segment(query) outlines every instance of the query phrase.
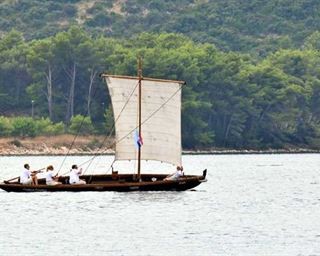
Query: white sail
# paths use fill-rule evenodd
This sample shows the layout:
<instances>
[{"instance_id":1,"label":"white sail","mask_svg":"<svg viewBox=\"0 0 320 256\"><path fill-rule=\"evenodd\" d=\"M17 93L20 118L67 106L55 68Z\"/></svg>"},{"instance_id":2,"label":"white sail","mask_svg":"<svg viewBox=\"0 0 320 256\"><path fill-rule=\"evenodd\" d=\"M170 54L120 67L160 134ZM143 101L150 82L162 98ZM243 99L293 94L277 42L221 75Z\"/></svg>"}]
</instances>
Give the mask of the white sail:
<instances>
[{"instance_id":1,"label":"white sail","mask_svg":"<svg viewBox=\"0 0 320 256\"><path fill-rule=\"evenodd\" d=\"M143 143L141 150L141 160L157 160L177 165L181 165L181 91L182 81L175 81L144 78L141 82L141 117L142 127L141 131ZM137 159L137 149L134 142L134 135L138 126L138 78L134 77L115 76L103 75L109 88L109 93L111 97L115 121L116 137L116 160L130 160Z\"/></svg>"}]
</instances>

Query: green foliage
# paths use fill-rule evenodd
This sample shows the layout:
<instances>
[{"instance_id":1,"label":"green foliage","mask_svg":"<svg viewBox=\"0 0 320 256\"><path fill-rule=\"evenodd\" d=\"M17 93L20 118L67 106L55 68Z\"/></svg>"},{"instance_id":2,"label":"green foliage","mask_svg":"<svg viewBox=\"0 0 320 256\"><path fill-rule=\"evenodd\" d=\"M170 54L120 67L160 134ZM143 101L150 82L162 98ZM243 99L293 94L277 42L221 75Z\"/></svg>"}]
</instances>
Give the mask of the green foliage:
<instances>
[{"instance_id":1,"label":"green foliage","mask_svg":"<svg viewBox=\"0 0 320 256\"><path fill-rule=\"evenodd\" d=\"M107 108L104 114L105 120L105 128L108 135L113 135L115 134L114 119L113 112L111 108L111 106L108 108Z\"/></svg>"},{"instance_id":2,"label":"green foliage","mask_svg":"<svg viewBox=\"0 0 320 256\"><path fill-rule=\"evenodd\" d=\"M1 63L0 68L0 97L2 98L0 105L1 109L5 110L10 109L11 111L15 109L18 104L21 107L25 107L27 103L26 98L26 94L25 89L27 85L30 81L30 77L26 69L26 63L25 58L27 46L22 36L22 34L14 30L0 39L0 59ZM5 97L1 97L1 93L3 96Z\"/></svg>"},{"instance_id":3,"label":"green foliage","mask_svg":"<svg viewBox=\"0 0 320 256\"><path fill-rule=\"evenodd\" d=\"M10 118L2 116L0 116L0 136L15 136L28 137L32 137L40 135L58 135L64 133L64 125L62 122L56 123L51 122L48 118L34 119L30 117L14 117Z\"/></svg>"},{"instance_id":4,"label":"green foliage","mask_svg":"<svg viewBox=\"0 0 320 256\"><path fill-rule=\"evenodd\" d=\"M311 49L320 50L320 32L318 31L313 32L310 36L309 36L305 39L304 43L304 47L307 49Z\"/></svg>"},{"instance_id":5,"label":"green foliage","mask_svg":"<svg viewBox=\"0 0 320 256\"><path fill-rule=\"evenodd\" d=\"M291 38L287 36L281 37L282 42L277 45L267 41L268 49L262 46L261 52L250 55L232 51L224 52L211 43L199 43L182 34L168 33L147 33L137 34L128 40L103 37L94 37L80 27L74 26L47 38L25 41L21 33L14 30L0 38L0 110L7 115L30 116L33 109L35 120L24 116L16 119L0 118L1 136L27 136L59 134L70 124L69 131L74 134L113 133L113 117L104 82L97 75L102 72L123 75L137 75L137 56L143 56L143 76L187 81L182 90L182 124L183 146L189 148L228 147L233 148L282 148L288 145L307 146L320 149L320 56L317 44L319 34L316 32L303 38L304 44L302 49L288 49L293 46ZM133 15L133 10L144 2L152 11L170 9L173 13L177 7L170 2L146 1L134 1L126 10ZM219 7L221 1L216 1L214 5L227 13L236 12L226 23L230 25L237 19L238 11L236 1L229 6ZM201 21L190 14L180 19L191 27L202 27ZM238 36L237 31L220 27L219 33L229 40L235 40ZM294 13L290 6L282 10L296 14L300 12L295 3ZM219 15L214 11L209 18L216 22ZM254 10L259 9L258 5L252 3L247 7ZM201 9L210 4L203 2ZM194 6L190 5L188 11L192 12ZM276 50L281 44L284 49ZM147 11L139 10L147 16ZM104 9L100 4L95 7ZM185 0L185 4L192 3ZM87 113L85 118L82 113Z\"/></svg>"},{"instance_id":6,"label":"green foliage","mask_svg":"<svg viewBox=\"0 0 320 256\"><path fill-rule=\"evenodd\" d=\"M28 117L17 117L12 120L13 129L12 134L14 136L26 137L26 136L30 137L34 137L37 133L37 129L36 124L32 118Z\"/></svg>"},{"instance_id":7,"label":"green foliage","mask_svg":"<svg viewBox=\"0 0 320 256\"><path fill-rule=\"evenodd\" d=\"M37 134L46 135L56 135L63 134L64 132L64 124L61 122L55 124L48 118L42 118L35 121L36 126Z\"/></svg>"},{"instance_id":8,"label":"green foliage","mask_svg":"<svg viewBox=\"0 0 320 256\"><path fill-rule=\"evenodd\" d=\"M91 120L89 117L85 117L81 115L77 115L73 117L72 116L71 123L69 128L69 132L73 134L90 134L94 132L94 128L92 124Z\"/></svg>"},{"instance_id":9,"label":"green foliage","mask_svg":"<svg viewBox=\"0 0 320 256\"><path fill-rule=\"evenodd\" d=\"M13 127L10 121L10 119L2 116L0 116L0 136L8 136L12 133Z\"/></svg>"},{"instance_id":10,"label":"green foliage","mask_svg":"<svg viewBox=\"0 0 320 256\"><path fill-rule=\"evenodd\" d=\"M61 122L57 123L54 124L52 123L46 127L45 128L42 133L44 135L57 135L65 133L65 125Z\"/></svg>"},{"instance_id":11,"label":"green foliage","mask_svg":"<svg viewBox=\"0 0 320 256\"><path fill-rule=\"evenodd\" d=\"M107 35L119 38L128 38L143 32L168 32L181 33L196 41L216 44L220 49L247 52L249 52L257 56L265 56L270 52L274 52L279 49L301 46L305 38L319 29L320 18L319 16L320 2L313 0L292 1L288 0L277 0L263 1L259 0L245 1L224 0L214 1L195 1L191 0L169 1L156 0L148 1L135 0L117 1L113 0L103 1L90 1L86 4L80 0L59 1L21 0L17 1L1 1L0 6L0 30L5 33L13 29L23 32L27 39L35 39L44 38L66 30L75 24L79 24L86 30L93 34Z\"/></svg>"}]
</instances>

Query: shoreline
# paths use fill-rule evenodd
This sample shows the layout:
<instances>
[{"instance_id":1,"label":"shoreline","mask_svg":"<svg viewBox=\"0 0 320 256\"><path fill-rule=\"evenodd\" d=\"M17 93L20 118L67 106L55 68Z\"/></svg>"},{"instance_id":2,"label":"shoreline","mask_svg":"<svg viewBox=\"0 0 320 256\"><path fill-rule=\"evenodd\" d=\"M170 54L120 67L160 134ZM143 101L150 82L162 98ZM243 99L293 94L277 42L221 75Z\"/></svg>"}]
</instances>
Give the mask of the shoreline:
<instances>
[{"instance_id":1,"label":"shoreline","mask_svg":"<svg viewBox=\"0 0 320 256\"><path fill-rule=\"evenodd\" d=\"M96 136L92 135L88 136L78 136L76 142L74 139L74 135L64 134L65 135L49 136L42 136L31 138L10 137L2 138L0 136L0 156L66 156L105 155L114 155L114 149L107 146L113 144L113 139L106 140L104 136ZM279 149L268 149L264 150L246 149L237 149L215 148L204 150L194 149L196 150L190 150L186 149L182 150L182 155L239 155L262 154L315 154L320 153L320 149L315 149L292 147L293 148ZM104 142L101 146L101 141Z\"/></svg>"},{"instance_id":2,"label":"shoreline","mask_svg":"<svg viewBox=\"0 0 320 256\"><path fill-rule=\"evenodd\" d=\"M316 154L320 153L320 150L306 149L279 149L259 150L242 150L225 149L221 150L217 150L199 151L183 151L183 154L188 155L232 155L230 154L236 155L240 155L261 154Z\"/></svg>"},{"instance_id":3,"label":"shoreline","mask_svg":"<svg viewBox=\"0 0 320 256\"><path fill-rule=\"evenodd\" d=\"M265 155L270 154L268 155L275 154L320 154L320 150L302 149L304 150L208 150L210 151L188 150L182 151L182 155ZM54 152L50 152L50 150L46 152L37 152L33 150L29 152L0 152L0 156L4 157L35 156L110 156L114 155L114 150L108 150L108 152L104 152L84 151L79 152L78 150L70 152L58 152L55 148Z\"/></svg>"}]
</instances>

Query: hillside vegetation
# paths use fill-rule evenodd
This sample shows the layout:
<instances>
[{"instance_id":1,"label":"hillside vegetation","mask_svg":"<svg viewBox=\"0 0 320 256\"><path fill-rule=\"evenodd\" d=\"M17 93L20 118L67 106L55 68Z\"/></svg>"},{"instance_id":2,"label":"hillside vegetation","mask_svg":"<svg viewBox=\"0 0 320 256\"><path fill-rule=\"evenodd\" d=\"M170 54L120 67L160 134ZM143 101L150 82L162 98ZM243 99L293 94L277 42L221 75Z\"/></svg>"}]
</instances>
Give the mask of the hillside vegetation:
<instances>
[{"instance_id":1,"label":"hillside vegetation","mask_svg":"<svg viewBox=\"0 0 320 256\"><path fill-rule=\"evenodd\" d=\"M1 136L23 135L59 134L64 131L76 133L81 122L86 119L87 129L81 133L113 134L112 112L106 87L99 77L101 72L136 76L137 56L143 56L143 76L184 80L188 83L183 89L182 130L184 147L205 149L214 147L255 149L297 147L320 148L320 34L316 29L319 23L319 5L318 1L242 1L147 1L141 0L123 1L53 1L17 0L1 2L0 6L1 18L0 27L3 33L0 40L0 116L0 132ZM23 122L11 116L29 116L28 122ZM21 127L21 123L27 123L27 127ZM48 125L56 128L48 131Z\"/></svg>"},{"instance_id":2,"label":"hillside vegetation","mask_svg":"<svg viewBox=\"0 0 320 256\"><path fill-rule=\"evenodd\" d=\"M29 39L42 38L53 35L68 28L72 25L79 25L91 34L109 36L120 38L128 38L142 32L164 32L181 33L198 42L214 43L219 49L246 52L264 56L269 52L281 48L300 47L306 38L319 28L320 20L320 1L316 0L252 0L248 1L226 0L175 0L169 1L155 0L26 0L9 0L0 2L0 31L4 33L9 32L13 28L24 33L25 38Z\"/></svg>"}]
</instances>

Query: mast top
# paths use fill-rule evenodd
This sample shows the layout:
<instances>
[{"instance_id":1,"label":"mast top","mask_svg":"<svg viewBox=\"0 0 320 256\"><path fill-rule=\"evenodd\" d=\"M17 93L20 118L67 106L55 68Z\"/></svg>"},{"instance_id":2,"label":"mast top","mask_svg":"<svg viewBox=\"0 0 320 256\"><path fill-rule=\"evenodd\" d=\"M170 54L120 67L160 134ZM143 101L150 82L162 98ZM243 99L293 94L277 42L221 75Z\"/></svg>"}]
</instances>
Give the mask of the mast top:
<instances>
[{"instance_id":1,"label":"mast top","mask_svg":"<svg viewBox=\"0 0 320 256\"><path fill-rule=\"evenodd\" d=\"M140 55L138 58L138 75L140 81L142 78L142 59Z\"/></svg>"}]
</instances>

